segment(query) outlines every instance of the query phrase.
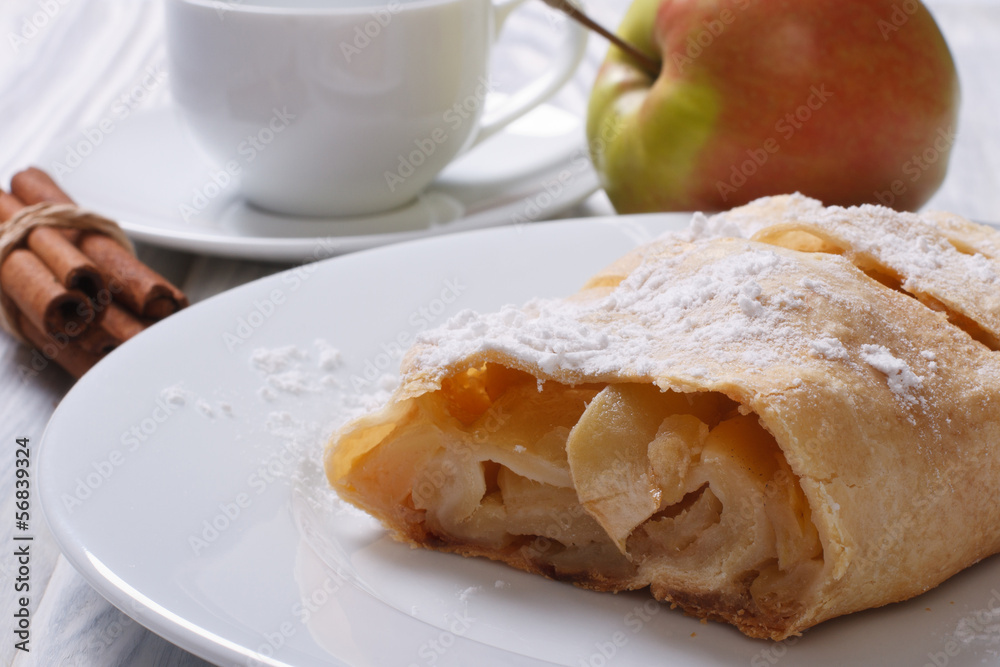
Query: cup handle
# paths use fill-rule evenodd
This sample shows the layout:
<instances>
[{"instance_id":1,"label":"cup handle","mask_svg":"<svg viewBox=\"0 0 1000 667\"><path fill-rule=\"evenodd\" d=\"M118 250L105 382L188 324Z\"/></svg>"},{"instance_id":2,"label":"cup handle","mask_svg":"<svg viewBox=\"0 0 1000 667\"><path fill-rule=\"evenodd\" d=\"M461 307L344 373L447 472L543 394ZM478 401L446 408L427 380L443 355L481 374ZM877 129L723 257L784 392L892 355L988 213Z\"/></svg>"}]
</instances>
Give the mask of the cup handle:
<instances>
[{"instance_id":1,"label":"cup handle","mask_svg":"<svg viewBox=\"0 0 1000 667\"><path fill-rule=\"evenodd\" d=\"M477 135L469 147L477 145L546 100L568 81L573 76L585 53L589 31L575 21L566 19L567 30L552 67L546 68L545 73L515 92L496 109L485 116L481 121ZM526 0L506 0L494 3L494 13L496 25L496 35L498 36L503 24L512 11Z\"/></svg>"}]
</instances>

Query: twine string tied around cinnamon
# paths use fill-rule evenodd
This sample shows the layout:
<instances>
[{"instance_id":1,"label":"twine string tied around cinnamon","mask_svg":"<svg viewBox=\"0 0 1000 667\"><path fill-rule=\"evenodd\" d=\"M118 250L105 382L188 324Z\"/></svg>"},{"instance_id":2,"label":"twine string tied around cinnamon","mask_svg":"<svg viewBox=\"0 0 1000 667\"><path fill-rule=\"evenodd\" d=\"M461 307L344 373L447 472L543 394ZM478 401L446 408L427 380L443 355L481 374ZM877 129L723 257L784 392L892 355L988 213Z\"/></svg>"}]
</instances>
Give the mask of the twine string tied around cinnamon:
<instances>
[{"instance_id":1,"label":"twine string tied around cinnamon","mask_svg":"<svg viewBox=\"0 0 1000 667\"><path fill-rule=\"evenodd\" d=\"M72 204L45 202L28 206L20 210L9 220L0 227L0 265L9 254L21 246L31 231L40 226L48 226L100 233L111 238L134 255L135 251L134 246L117 223L100 215ZM22 342L27 342L16 325L17 315L16 306L7 297L0 295L0 327Z\"/></svg>"}]
</instances>

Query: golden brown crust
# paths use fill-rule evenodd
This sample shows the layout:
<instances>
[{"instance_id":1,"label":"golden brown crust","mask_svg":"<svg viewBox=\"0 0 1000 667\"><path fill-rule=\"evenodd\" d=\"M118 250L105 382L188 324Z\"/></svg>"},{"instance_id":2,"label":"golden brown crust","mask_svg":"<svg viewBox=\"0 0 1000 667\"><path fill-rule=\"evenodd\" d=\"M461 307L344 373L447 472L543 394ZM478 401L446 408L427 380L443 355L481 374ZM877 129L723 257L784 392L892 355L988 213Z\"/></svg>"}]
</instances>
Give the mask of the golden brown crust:
<instances>
[{"instance_id":1,"label":"golden brown crust","mask_svg":"<svg viewBox=\"0 0 1000 667\"><path fill-rule=\"evenodd\" d=\"M988 332L1000 335L1000 296L978 299L991 280L992 256L971 256L972 243L997 242L993 230L932 218L919 219L916 232L904 226L917 218L825 209L791 198L773 198L733 212L734 225L755 237L795 248L727 238L708 241L657 240L605 269L571 300L530 305L517 325L482 315L479 339L458 328L412 349L403 363L403 382L389 411L346 428L329 451L328 474L339 492L389 525L400 539L413 545L501 561L519 569L602 591L650 587L654 596L699 617L731 623L749 636L782 639L834 616L908 599L1000 549L1000 447L1000 360L956 321L955 312ZM807 504L804 518L821 546L818 561L808 548L762 568L740 570L726 554L756 549L737 540L743 520L747 534L776 538L762 522L762 503L740 518L740 481L707 480L724 508L717 533L730 535L711 558L688 562L637 551L641 543L630 540L628 553L616 561L609 540L592 566L561 565L551 554L534 555L520 536L502 544L477 544L430 528L415 505L382 506L353 482L367 453L383 442L357 443L359 430L395 420L419 399L440 392L443 379L489 364L522 371L537 379L566 385L654 384L663 391L723 394L760 419ZM605 347L580 345L577 356L559 358L555 343L531 335L544 325L555 331L567 320ZM895 234L913 262L886 253L874 240L880 233ZM973 289L958 274L972 264L982 268L981 283ZM940 275L920 271L921 258L937 261ZM788 497L771 495L770 504L790 507ZM876 227L866 229L850 216L862 216ZM619 364L610 363L615 351L628 350ZM960 252L951 245L960 233L966 244ZM653 282L664 285L660 292L643 292ZM897 277L897 285L885 285L887 275ZM792 598L773 594L792 590Z\"/></svg>"}]
</instances>

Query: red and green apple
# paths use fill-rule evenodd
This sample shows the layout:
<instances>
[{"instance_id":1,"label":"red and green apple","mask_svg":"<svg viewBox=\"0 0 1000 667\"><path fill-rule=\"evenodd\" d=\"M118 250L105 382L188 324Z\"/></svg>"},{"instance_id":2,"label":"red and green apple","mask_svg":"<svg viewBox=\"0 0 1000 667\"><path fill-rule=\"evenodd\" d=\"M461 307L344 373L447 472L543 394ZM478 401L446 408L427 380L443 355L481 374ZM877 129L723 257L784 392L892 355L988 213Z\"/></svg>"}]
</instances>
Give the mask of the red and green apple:
<instances>
[{"instance_id":1,"label":"red and green apple","mask_svg":"<svg viewBox=\"0 0 1000 667\"><path fill-rule=\"evenodd\" d=\"M956 131L959 89L955 65L944 38L929 11L917 0L634 0L617 33L662 64L655 79L613 46L597 77L588 108L587 132L592 159L613 204L619 213L668 210L724 210L763 196L797 191L832 205L879 203L901 210L914 210L927 201L943 181Z\"/></svg>"}]
</instances>

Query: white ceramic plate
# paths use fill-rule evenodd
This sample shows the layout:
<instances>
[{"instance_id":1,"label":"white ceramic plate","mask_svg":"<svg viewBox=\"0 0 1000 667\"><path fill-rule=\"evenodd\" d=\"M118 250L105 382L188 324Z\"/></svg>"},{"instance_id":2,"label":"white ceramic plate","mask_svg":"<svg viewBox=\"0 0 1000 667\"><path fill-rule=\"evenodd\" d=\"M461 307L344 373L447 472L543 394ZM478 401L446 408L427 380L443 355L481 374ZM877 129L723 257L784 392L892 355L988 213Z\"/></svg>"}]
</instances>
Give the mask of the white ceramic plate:
<instances>
[{"instance_id":1,"label":"white ceramic plate","mask_svg":"<svg viewBox=\"0 0 1000 667\"><path fill-rule=\"evenodd\" d=\"M134 239L179 250L253 259L292 261L310 260L425 236L549 218L586 198L598 188L598 179L589 161L581 119L552 105L542 105L450 164L416 203L384 214L344 219L298 218L274 214L251 206L240 197L235 180L206 161L183 126L176 108L168 104L132 114L97 142L79 133L54 142L40 162L78 203L115 219Z\"/></svg>"},{"instance_id":2,"label":"white ceramic plate","mask_svg":"<svg viewBox=\"0 0 1000 667\"><path fill-rule=\"evenodd\" d=\"M295 269L243 286L181 312L121 347L80 380L54 413L39 449L40 504L65 557L111 602L157 633L207 659L223 664L352 665L558 665L593 667L608 665L920 665L947 658L947 665L999 664L1000 634L979 623L977 612L1000 604L1000 561L990 558L916 600L827 622L782 645L747 639L727 625L705 624L652 602L647 594L597 594L516 571L495 562L417 550L395 543L368 517L343 505L327 490L317 465L325 433L385 384L384 374L395 372L401 348L419 331L464 308L493 309L533 297L570 294L592 273L650 235L686 224L687 215L652 215L507 227L389 246Z\"/></svg>"}]
</instances>

